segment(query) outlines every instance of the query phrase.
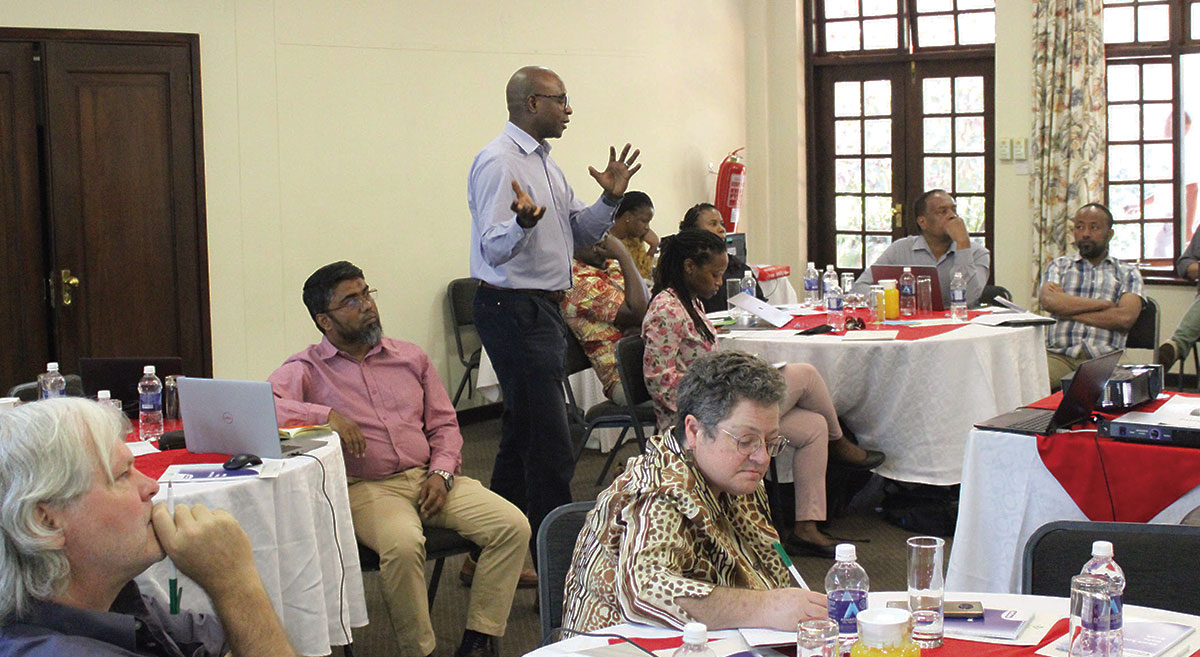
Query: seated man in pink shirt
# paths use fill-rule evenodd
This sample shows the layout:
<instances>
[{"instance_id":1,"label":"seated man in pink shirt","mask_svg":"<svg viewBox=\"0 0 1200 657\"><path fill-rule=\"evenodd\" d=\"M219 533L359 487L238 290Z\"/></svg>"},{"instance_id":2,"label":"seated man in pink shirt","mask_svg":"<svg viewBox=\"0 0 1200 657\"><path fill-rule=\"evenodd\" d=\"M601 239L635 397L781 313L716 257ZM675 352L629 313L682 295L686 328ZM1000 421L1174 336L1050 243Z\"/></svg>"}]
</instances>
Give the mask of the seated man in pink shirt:
<instances>
[{"instance_id":1,"label":"seated man in pink shirt","mask_svg":"<svg viewBox=\"0 0 1200 657\"><path fill-rule=\"evenodd\" d=\"M466 629L456 657L496 657L496 637L503 635L530 537L529 524L520 510L473 479L454 475L460 468L462 439L452 404L428 356L414 344L383 337L377 307L360 268L342 260L318 269L304 283L303 300L324 338L292 357L271 375L279 425L328 424L341 437L346 463L352 517L358 541L379 553L387 605L400 650L405 657L424 657L435 652L435 639L425 595L423 525L445 527L461 534L481 547L466 615Z\"/></svg>"}]
</instances>

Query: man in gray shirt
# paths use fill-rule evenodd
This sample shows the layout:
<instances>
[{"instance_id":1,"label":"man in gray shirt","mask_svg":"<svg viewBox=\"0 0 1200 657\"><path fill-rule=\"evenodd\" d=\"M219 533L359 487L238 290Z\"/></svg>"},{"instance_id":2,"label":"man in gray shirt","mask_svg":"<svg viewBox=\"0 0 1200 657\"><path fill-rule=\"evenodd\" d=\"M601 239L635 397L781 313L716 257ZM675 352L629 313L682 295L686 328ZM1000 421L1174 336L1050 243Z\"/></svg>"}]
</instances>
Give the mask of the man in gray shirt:
<instances>
[{"instance_id":1,"label":"man in gray shirt","mask_svg":"<svg viewBox=\"0 0 1200 657\"><path fill-rule=\"evenodd\" d=\"M935 189L923 193L912 206L920 234L899 239L892 243L873 264L908 266L936 266L944 307L949 308L950 287L955 271L962 271L966 284L968 305L977 304L988 279L990 270L990 253L985 247L972 245L964 221L957 215L955 200L945 190ZM876 283L868 266L854 283L853 290L859 293L867 293L869 285Z\"/></svg>"}]
</instances>

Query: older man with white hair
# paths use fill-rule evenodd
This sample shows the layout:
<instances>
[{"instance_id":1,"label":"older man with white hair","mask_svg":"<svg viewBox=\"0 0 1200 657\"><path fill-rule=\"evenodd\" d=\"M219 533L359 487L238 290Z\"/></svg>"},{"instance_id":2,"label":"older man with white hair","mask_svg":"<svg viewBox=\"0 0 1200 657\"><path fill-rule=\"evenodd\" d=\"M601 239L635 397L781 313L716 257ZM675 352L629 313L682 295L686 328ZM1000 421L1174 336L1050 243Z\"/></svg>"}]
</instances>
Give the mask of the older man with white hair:
<instances>
[{"instance_id":1,"label":"older man with white hair","mask_svg":"<svg viewBox=\"0 0 1200 657\"><path fill-rule=\"evenodd\" d=\"M0 655L57 656L157 655L174 657L220 655L294 655L254 566L249 540L235 519L225 511L178 504L173 515L163 503L151 504L159 484L139 471L123 439L128 426L117 410L85 399L66 398L34 402L0 414L0 624ZM168 555L182 573L198 583L211 598L217 618L188 612L170 614L155 599L142 595L132 578Z\"/></svg>"}]
</instances>

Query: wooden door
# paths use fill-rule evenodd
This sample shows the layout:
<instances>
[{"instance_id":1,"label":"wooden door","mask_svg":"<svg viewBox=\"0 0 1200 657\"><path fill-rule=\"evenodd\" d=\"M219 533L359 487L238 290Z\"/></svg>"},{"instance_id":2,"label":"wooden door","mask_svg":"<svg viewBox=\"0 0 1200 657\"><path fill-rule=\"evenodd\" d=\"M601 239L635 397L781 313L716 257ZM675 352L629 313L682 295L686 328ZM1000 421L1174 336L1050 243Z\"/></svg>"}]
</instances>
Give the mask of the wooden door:
<instances>
[{"instance_id":1,"label":"wooden door","mask_svg":"<svg viewBox=\"0 0 1200 657\"><path fill-rule=\"evenodd\" d=\"M44 43L47 175L51 298L54 345L57 357L70 372L80 356L182 356L187 374L211 376L211 358L198 89L191 78L198 50L190 43L105 43L50 40Z\"/></svg>"}]
</instances>

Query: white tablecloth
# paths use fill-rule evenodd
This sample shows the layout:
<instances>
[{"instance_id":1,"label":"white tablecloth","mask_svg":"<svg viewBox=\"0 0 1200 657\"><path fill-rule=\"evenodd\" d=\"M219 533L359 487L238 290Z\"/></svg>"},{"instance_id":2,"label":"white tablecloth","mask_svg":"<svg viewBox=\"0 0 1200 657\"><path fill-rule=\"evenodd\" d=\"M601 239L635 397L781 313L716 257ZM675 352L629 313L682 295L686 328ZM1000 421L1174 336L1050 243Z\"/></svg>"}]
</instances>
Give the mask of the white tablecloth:
<instances>
[{"instance_id":1,"label":"white tablecloth","mask_svg":"<svg viewBox=\"0 0 1200 657\"><path fill-rule=\"evenodd\" d=\"M349 628L365 626L368 621L355 537L349 508L346 477L341 449L334 437L333 443L309 452L321 462L301 455L284 460L283 470L277 478L245 478L216 482L174 484L175 502L222 508L234 515L249 535L258 572L294 647L301 655L324 655L330 653L330 646L347 644ZM160 561L136 578L143 592L167 602L168 594L169 561ZM180 575L184 609L211 614L212 603L196 583ZM153 501L166 501L167 488L164 484Z\"/></svg>"},{"instance_id":2,"label":"white tablecloth","mask_svg":"<svg viewBox=\"0 0 1200 657\"><path fill-rule=\"evenodd\" d=\"M968 325L943 334L914 341L845 342L838 336L796 336L794 331L736 331L720 339L721 348L751 352L770 362L807 362L821 373L832 394L837 411L864 447L883 451L889 458L876 472L891 479L938 485L959 484L965 441L973 424L1044 397L1049 393L1042 327L1015 328Z\"/></svg>"},{"instance_id":3,"label":"white tablecloth","mask_svg":"<svg viewBox=\"0 0 1200 657\"><path fill-rule=\"evenodd\" d=\"M1058 520L1087 520L1087 518L1040 460L1035 437L977 429L971 431L966 445L958 520L946 578L947 590L970 591L1016 592L1020 589L1023 552L1026 541L1041 525ZM1191 510L1200 505L1200 487L1189 492L1152 519L1154 523L1176 524Z\"/></svg>"}]
</instances>

